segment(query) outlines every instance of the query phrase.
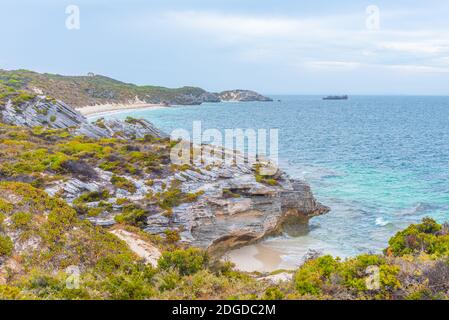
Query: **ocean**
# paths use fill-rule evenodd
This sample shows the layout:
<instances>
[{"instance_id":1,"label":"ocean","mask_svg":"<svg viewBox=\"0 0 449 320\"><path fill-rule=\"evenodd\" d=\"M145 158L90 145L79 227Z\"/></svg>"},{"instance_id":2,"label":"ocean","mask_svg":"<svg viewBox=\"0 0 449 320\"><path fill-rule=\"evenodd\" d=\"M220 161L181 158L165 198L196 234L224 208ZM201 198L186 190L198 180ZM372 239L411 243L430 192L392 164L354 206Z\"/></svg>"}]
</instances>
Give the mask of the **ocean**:
<instances>
[{"instance_id":1,"label":"ocean","mask_svg":"<svg viewBox=\"0 0 449 320\"><path fill-rule=\"evenodd\" d=\"M108 115L107 117L125 118L129 116L146 118L169 134L175 127L191 130L193 121L201 120L203 129L216 128L221 130L229 128L279 129L279 156L281 165L292 177L302 179L308 182L318 200L332 209L329 214L311 219L309 228L302 236L294 238L285 236L269 239L262 244L264 251L270 250L278 255L279 259L272 268L289 268L297 266L309 249L346 258L361 253L378 253L388 245L388 239L398 231L428 216L442 222L449 220L449 97L393 96L352 96L349 100L325 101L319 96L272 96L275 102L250 102L214 103L195 106L140 110ZM255 250L257 246L243 250Z\"/></svg>"}]
</instances>

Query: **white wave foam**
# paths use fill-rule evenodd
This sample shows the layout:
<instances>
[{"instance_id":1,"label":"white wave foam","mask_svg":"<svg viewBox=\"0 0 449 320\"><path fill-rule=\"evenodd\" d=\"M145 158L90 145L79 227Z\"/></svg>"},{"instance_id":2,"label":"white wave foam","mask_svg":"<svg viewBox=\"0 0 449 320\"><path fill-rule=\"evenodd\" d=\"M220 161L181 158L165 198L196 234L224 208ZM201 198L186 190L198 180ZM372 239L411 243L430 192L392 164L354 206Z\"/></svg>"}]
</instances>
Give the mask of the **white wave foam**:
<instances>
[{"instance_id":1,"label":"white wave foam","mask_svg":"<svg viewBox=\"0 0 449 320\"><path fill-rule=\"evenodd\" d=\"M376 218L375 223L378 226L385 226L389 224L390 222L386 220L381 217L377 217L379 218Z\"/></svg>"}]
</instances>

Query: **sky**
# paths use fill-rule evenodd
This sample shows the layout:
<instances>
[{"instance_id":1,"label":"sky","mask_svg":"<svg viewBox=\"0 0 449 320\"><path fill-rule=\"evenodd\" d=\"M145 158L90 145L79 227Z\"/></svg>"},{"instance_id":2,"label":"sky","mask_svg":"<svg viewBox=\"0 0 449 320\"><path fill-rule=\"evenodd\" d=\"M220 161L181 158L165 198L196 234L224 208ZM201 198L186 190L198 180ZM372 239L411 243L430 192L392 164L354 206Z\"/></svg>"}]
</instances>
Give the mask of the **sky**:
<instances>
[{"instance_id":1,"label":"sky","mask_svg":"<svg viewBox=\"0 0 449 320\"><path fill-rule=\"evenodd\" d=\"M82 75L92 72L127 82L171 87L198 86L210 91L241 88L254 90L267 94L366 94L449 95L449 0L413 0L332 1L270 0L73 0L0 0L0 34L1 40L0 69L27 69L36 71L69 75ZM79 28L76 27L77 16L72 6L79 8Z\"/></svg>"}]
</instances>

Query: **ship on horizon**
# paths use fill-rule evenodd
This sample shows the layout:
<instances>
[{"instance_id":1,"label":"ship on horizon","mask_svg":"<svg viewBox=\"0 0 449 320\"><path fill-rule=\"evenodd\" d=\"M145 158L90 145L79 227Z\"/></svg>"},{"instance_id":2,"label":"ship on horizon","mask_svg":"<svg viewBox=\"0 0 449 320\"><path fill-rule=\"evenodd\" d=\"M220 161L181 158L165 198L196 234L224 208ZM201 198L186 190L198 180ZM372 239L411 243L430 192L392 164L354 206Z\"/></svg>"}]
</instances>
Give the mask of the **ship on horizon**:
<instances>
[{"instance_id":1,"label":"ship on horizon","mask_svg":"<svg viewBox=\"0 0 449 320\"><path fill-rule=\"evenodd\" d=\"M333 96L329 96L323 97L323 100L347 100L349 99L348 95L331 95Z\"/></svg>"}]
</instances>

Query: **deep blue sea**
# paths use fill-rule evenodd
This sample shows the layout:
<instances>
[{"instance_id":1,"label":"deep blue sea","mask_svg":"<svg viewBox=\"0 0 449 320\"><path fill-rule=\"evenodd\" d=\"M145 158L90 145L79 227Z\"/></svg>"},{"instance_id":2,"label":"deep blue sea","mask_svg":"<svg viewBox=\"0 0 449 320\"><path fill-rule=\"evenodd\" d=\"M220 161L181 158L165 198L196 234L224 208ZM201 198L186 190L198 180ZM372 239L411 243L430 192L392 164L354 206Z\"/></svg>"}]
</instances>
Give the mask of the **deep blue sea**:
<instances>
[{"instance_id":1,"label":"deep blue sea","mask_svg":"<svg viewBox=\"0 0 449 320\"><path fill-rule=\"evenodd\" d=\"M223 129L228 128L279 128L279 147L280 161L285 170L293 177L305 179L312 187L317 198L333 210L328 214L311 220L309 232L298 238L283 237L269 240L265 244L282 253L284 267L295 263L309 248L340 256L347 256L367 252L379 252L387 246L388 239L397 231L427 216L433 217L441 222L449 219L449 97L387 96L354 96L346 101L325 101L317 96L272 96L278 101L265 103L259 102L209 104L127 112L108 116L122 118L129 116L147 118L168 133L175 128L191 129L193 120L201 120L204 129L211 128Z\"/></svg>"}]
</instances>

